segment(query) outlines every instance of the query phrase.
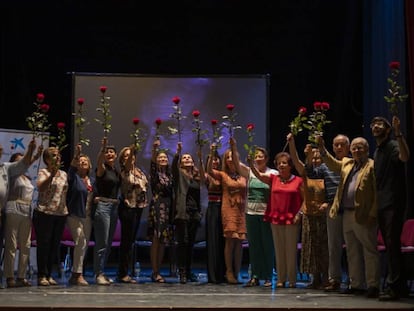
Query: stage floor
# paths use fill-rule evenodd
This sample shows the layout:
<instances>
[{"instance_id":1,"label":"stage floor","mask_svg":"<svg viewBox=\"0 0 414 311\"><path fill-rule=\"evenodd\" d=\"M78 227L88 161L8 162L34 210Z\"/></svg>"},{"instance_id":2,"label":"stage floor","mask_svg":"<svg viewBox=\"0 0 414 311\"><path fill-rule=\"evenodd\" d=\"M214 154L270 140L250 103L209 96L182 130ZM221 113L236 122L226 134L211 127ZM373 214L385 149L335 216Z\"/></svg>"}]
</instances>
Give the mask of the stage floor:
<instances>
[{"instance_id":1,"label":"stage floor","mask_svg":"<svg viewBox=\"0 0 414 311\"><path fill-rule=\"evenodd\" d=\"M362 296L354 296L337 293L327 293L320 290L310 290L305 288L306 282L297 282L298 287L294 289L281 289L260 287L246 288L242 284L238 285L218 284L207 284L205 277L205 271L199 270L199 282L180 284L175 277L166 277L167 283L161 284L154 283L150 280L149 271L144 271L137 284L125 284L115 283L108 286L100 286L93 284L86 287L69 286L62 283L58 286L44 287L35 286L24 288L5 288L0 290L0 310L92 310L119 310L123 309L134 310L212 310L216 309L225 310L238 310L242 309L257 310L270 308L280 310L302 310L311 309L334 310L377 310L381 309L398 310L414 310L414 295L396 302L381 302L376 299L369 299ZM95 283L91 275L85 278L92 283ZM248 277L244 276L241 281L246 282ZM60 278L60 283L66 280Z\"/></svg>"}]
</instances>

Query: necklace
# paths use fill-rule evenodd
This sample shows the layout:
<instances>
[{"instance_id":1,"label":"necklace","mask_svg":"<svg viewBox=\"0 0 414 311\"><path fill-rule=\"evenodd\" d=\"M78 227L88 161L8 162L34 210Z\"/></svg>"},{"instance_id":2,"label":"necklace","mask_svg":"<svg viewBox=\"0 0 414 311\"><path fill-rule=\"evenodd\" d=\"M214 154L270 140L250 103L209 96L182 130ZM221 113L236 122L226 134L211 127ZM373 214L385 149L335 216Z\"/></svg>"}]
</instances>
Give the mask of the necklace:
<instances>
[{"instance_id":1,"label":"necklace","mask_svg":"<svg viewBox=\"0 0 414 311\"><path fill-rule=\"evenodd\" d=\"M290 179L291 176L288 177L290 178L284 178L279 175L280 180L282 184L286 184Z\"/></svg>"},{"instance_id":2,"label":"necklace","mask_svg":"<svg viewBox=\"0 0 414 311\"><path fill-rule=\"evenodd\" d=\"M229 173L230 178L234 180L236 180L241 176L236 172L232 172L234 173Z\"/></svg>"}]
</instances>

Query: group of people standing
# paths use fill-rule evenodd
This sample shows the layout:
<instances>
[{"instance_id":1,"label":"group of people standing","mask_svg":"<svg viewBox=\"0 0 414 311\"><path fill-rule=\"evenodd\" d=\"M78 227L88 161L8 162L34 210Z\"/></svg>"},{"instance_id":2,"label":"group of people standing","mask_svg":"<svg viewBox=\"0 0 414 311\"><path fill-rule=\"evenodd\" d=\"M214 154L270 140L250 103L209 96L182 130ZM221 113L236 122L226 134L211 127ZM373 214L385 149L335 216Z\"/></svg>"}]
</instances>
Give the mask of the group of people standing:
<instances>
[{"instance_id":1,"label":"group of people standing","mask_svg":"<svg viewBox=\"0 0 414 311\"><path fill-rule=\"evenodd\" d=\"M277 288L296 287L298 246L301 241L299 271L312 275L312 282L306 287L328 291L340 291L343 274L342 251L346 248L349 285L343 292L350 294L365 293L367 297L379 297L383 300L396 300L406 290L402 270L399 239L404 218L405 197L404 188L399 186L404 175L404 164L409 158L408 146L400 131L400 120L394 116L391 123L383 117L373 118L371 127L377 146L373 159L369 158L369 146L366 138L358 137L350 141L346 135L337 135L333 140L333 156L328 152L322 137L316 137L318 144L305 146L305 162L300 161L292 133L286 136L289 152L279 152L274 159L275 170L268 167L269 157L265 148L257 147L244 164L240 159L235 139L231 137L222 158L212 144L204 166L201 148L197 152L197 165L190 154L182 152L182 144L178 142L176 152L171 162L166 150L161 149L158 138L153 144L149 177L138 167L134 145L123 148L118 155L116 149L104 137L97 160L95 174L91 174L92 166L90 158L82 153L81 145L77 145L67 173L61 169L60 152L56 147L40 148L34 157L35 141L30 142L27 153L12 156L11 163L0 166L8 172L5 189L0 194L4 200L5 268L7 287L29 286L30 282L25 279L31 230L31 197L34 188L24 174L29 165L42 154L46 167L39 171L37 181L39 197L33 212L33 226L37 244L38 286L56 285L52 272L65 224L69 227L75 244L72 274L69 283L75 285L89 285L83 276L83 263L93 227L95 240L93 265L97 285L110 285L112 281L104 274L118 218L121 224L121 238L118 281L124 283L137 283L130 275L131 252L144 208L149 207L148 220L148 235L151 240L150 256L153 282L164 283L165 279L160 272L165 246L174 241L180 283L184 284L195 279L192 269L192 254L196 236L203 216L201 206L201 187L206 187L208 192L208 205L205 216L206 226L207 273L209 283L239 284L239 274L242 262L242 241L247 240L249 244L250 279L244 286L271 286L275 266L277 273ZM380 295L380 273L377 246L378 225L384 239L388 256L388 290ZM12 267L18 243L20 248L19 270L16 280ZM395 139L390 138L393 130Z\"/></svg>"}]
</instances>

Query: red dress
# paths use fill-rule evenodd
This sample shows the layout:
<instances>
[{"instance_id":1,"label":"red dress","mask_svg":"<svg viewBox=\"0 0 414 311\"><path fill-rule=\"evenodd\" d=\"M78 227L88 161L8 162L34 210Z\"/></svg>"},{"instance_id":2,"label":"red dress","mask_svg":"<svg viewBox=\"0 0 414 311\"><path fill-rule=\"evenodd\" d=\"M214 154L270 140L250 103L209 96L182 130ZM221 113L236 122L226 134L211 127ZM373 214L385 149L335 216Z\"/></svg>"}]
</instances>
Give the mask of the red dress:
<instances>
[{"instance_id":1,"label":"red dress","mask_svg":"<svg viewBox=\"0 0 414 311\"><path fill-rule=\"evenodd\" d=\"M271 192L270 201L265 212L264 220L273 224L288 225L293 223L293 219L300 209L302 202L300 188L303 183L303 178L293 175L290 179L285 182L281 182L280 176L271 174L270 177Z\"/></svg>"}]
</instances>

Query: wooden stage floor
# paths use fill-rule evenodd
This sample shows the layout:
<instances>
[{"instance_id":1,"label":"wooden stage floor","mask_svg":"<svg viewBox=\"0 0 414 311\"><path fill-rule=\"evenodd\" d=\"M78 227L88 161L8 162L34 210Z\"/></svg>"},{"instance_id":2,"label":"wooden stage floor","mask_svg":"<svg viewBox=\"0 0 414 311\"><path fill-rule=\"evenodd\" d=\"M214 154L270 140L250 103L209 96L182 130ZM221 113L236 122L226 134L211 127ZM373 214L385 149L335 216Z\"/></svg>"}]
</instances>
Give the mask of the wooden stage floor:
<instances>
[{"instance_id":1,"label":"wooden stage floor","mask_svg":"<svg viewBox=\"0 0 414 311\"><path fill-rule=\"evenodd\" d=\"M298 282L298 287L294 289L281 289L260 287L246 288L242 284L238 285L218 284L207 284L205 277L205 271L200 272L199 282L180 284L176 278L166 276L167 283L159 284L151 282L148 271L144 271L137 284L125 284L115 283L108 286L100 286L93 284L86 287L69 286L64 284L64 279L60 280L61 284L57 286L43 287L34 286L25 288L6 288L0 289L0 311L7 310L17 310L21 311L30 310L63 310L67 311L74 310L153 310L238 310L242 309L249 310L273 309L280 310L308 310L312 309L331 310L414 310L414 292L409 297L396 302L381 302L376 299L369 299L363 296L354 296L337 293L327 293L320 290L310 290L305 288L306 282ZM93 283L93 277L87 275L87 280ZM248 277L244 276L241 281L246 282Z\"/></svg>"}]
</instances>

